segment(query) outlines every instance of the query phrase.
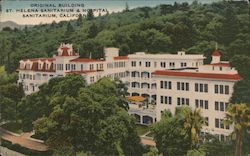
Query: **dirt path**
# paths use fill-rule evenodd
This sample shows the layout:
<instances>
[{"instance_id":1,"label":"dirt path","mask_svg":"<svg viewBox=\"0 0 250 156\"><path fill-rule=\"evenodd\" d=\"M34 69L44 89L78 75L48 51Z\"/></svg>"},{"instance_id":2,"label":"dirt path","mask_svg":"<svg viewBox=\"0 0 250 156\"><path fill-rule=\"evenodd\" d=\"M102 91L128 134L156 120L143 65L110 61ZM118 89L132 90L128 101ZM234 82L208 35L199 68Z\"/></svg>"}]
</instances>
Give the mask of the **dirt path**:
<instances>
[{"instance_id":1,"label":"dirt path","mask_svg":"<svg viewBox=\"0 0 250 156\"><path fill-rule=\"evenodd\" d=\"M18 144L22 146L33 150L40 151L47 151L48 149L48 147L44 144L40 142L34 140L30 140L29 138L30 134L29 133L23 134L25 135L20 135L20 136L12 134L5 130L1 128L0 129L0 134L1 138L5 139L6 140L10 141L14 144Z\"/></svg>"},{"instance_id":2,"label":"dirt path","mask_svg":"<svg viewBox=\"0 0 250 156\"><path fill-rule=\"evenodd\" d=\"M154 140L148 138L142 137L140 137L141 141L142 144L145 145L152 146L156 146L156 144Z\"/></svg>"}]
</instances>

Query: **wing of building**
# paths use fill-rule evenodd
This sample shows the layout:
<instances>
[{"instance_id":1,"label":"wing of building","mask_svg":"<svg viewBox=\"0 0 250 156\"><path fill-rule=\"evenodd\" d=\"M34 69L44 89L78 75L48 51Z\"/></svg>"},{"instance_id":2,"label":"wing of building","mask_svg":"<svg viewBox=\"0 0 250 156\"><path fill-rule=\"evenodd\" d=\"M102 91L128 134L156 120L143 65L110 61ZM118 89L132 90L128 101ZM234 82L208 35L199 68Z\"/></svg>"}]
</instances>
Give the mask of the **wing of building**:
<instances>
[{"instance_id":1,"label":"wing of building","mask_svg":"<svg viewBox=\"0 0 250 156\"><path fill-rule=\"evenodd\" d=\"M94 83L104 76L112 79L119 78L128 85L129 96L142 96L152 103L156 103L155 111L151 112L145 114L145 111L141 113L135 113L141 111L134 111L130 114L141 115L142 121L138 122L148 124L143 119L144 116L151 118L150 122L159 121L164 110L169 109L174 113L176 107L186 105L196 108L201 108L206 120L206 124L202 131L206 133L219 134L221 141L232 132L233 127L225 126L222 121L225 116L225 111L233 91L234 84L241 79L237 71L230 66L229 62L224 62L220 60L221 54L217 49L212 54L212 59L211 64L204 65L203 62L205 58L203 55L195 54L187 54L181 51L176 54L147 54L143 52L139 52L126 56L119 56L119 49L115 48L104 48L104 58L99 59L85 58L80 58L78 53L73 50L72 44L61 44L57 51L57 54L50 58L39 58L25 59L20 61L20 65L18 69L19 75L18 83L22 83L26 94L30 94L34 92L38 91L40 85L47 82L53 77L64 76L67 74L76 73L84 76L88 84Z\"/></svg>"}]
</instances>

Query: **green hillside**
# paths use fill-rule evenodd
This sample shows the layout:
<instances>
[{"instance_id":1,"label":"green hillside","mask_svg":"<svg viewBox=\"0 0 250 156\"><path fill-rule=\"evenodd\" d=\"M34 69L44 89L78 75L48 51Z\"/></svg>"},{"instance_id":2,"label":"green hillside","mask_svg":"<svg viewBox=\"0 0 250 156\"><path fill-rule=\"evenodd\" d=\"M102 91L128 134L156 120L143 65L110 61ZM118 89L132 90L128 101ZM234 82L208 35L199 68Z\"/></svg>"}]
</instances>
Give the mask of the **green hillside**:
<instances>
[{"instance_id":1,"label":"green hillside","mask_svg":"<svg viewBox=\"0 0 250 156\"><path fill-rule=\"evenodd\" d=\"M31 28L26 28L22 30L5 28L0 32L0 65L5 65L8 72L12 72L17 68L18 62L21 58L44 57L51 56L55 53L58 46L61 42L73 43L76 50L80 52L81 56L87 57L91 51L93 57L103 57L102 49L106 46L112 46L120 48L121 55L124 55L138 51L144 51L152 53L168 53L175 52L179 50L185 50L190 53L203 53L208 57L215 46L215 42L218 42L218 47L223 53L224 58L229 59L236 54L242 54L250 56L250 26L249 9L246 2L221 2L209 4L199 4L196 2L190 5L186 3L170 5L163 5L152 8L147 7L124 11L94 18L90 12L87 18L79 18L78 20L66 21L44 25L38 25Z\"/></svg>"}]
</instances>

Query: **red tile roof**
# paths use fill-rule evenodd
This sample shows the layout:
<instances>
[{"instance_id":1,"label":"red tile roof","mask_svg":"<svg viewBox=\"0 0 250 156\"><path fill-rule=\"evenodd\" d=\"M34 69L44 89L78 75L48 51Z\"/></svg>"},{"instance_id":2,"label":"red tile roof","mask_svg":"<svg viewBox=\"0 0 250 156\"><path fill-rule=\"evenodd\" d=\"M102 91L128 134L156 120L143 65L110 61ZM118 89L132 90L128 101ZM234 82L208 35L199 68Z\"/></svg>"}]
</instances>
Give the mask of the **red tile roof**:
<instances>
[{"instance_id":1,"label":"red tile roof","mask_svg":"<svg viewBox=\"0 0 250 156\"><path fill-rule=\"evenodd\" d=\"M124 60L128 59L128 56L118 56L113 58L115 59L113 60Z\"/></svg>"},{"instance_id":2,"label":"red tile roof","mask_svg":"<svg viewBox=\"0 0 250 156\"><path fill-rule=\"evenodd\" d=\"M70 48L67 47L63 47L61 48L64 52L65 49L66 51Z\"/></svg>"},{"instance_id":3,"label":"red tile roof","mask_svg":"<svg viewBox=\"0 0 250 156\"><path fill-rule=\"evenodd\" d=\"M230 64L228 63L215 63L211 64L207 64L213 66L217 66L230 67Z\"/></svg>"},{"instance_id":4,"label":"red tile roof","mask_svg":"<svg viewBox=\"0 0 250 156\"><path fill-rule=\"evenodd\" d=\"M77 71L70 71L65 73L69 74L76 73L77 74L81 74L88 73L97 72L97 70L81 70Z\"/></svg>"},{"instance_id":5,"label":"red tile roof","mask_svg":"<svg viewBox=\"0 0 250 156\"><path fill-rule=\"evenodd\" d=\"M25 64L25 67L23 68L19 68L17 69L18 71L21 70L36 71L47 72L55 72L55 70L53 68L53 64L52 62L49 68L50 69L46 69L46 65L45 61L43 64L43 68L42 69L38 69L38 62L37 61L33 61L32 65L30 69L29 70Z\"/></svg>"},{"instance_id":6,"label":"red tile roof","mask_svg":"<svg viewBox=\"0 0 250 156\"><path fill-rule=\"evenodd\" d=\"M216 50L212 52L212 56L221 56L221 52L217 50Z\"/></svg>"},{"instance_id":7,"label":"red tile roof","mask_svg":"<svg viewBox=\"0 0 250 156\"><path fill-rule=\"evenodd\" d=\"M176 71L170 70L157 70L151 74L158 75L166 76L183 77L189 77L200 78L215 79L232 80L240 80L241 78L239 74L223 74L211 73L207 73L191 72Z\"/></svg>"},{"instance_id":8,"label":"red tile roof","mask_svg":"<svg viewBox=\"0 0 250 156\"><path fill-rule=\"evenodd\" d=\"M67 50L63 50L61 57L62 56L69 56L68 51Z\"/></svg>"},{"instance_id":9,"label":"red tile roof","mask_svg":"<svg viewBox=\"0 0 250 156\"><path fill-rule=\"evenodd\" d=\"M103 60L94 59L86 58L77 58L69 61L72 62L102 62Z\"/></svg>"}]
</instances>

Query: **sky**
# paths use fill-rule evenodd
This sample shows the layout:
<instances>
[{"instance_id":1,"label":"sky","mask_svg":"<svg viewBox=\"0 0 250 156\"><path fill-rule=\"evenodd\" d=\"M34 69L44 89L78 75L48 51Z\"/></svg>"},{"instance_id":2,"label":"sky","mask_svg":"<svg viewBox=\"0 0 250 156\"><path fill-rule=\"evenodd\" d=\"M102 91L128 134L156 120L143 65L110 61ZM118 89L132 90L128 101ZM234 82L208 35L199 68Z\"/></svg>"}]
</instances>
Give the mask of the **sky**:
<instances>
[{"instance_id":1,"label":"sky","mask_svg":"<svg viewBox=\"0 0 250 156\"><path fill-rule=\"evenodd\" d=\"M124 10L127 2L130 9L147 6L152 7L162 4L172 4L176 1L181 3L184 2L192 3L194 0L2 0L1 4L2 6L2 11L0 17L0 22L8 21L12 21L18 24L25 25L32 25L50 23L54 21L58 22L64 20L76 19L79 12L76 12L78 8L83 15L87 13L82 11L85 9L103 9L100 14L105 14L106 10L110 13ZM69 13L65 12L40 12L46 9L73 9L74 12ZM198 2L205 3L211 3L220 0L198 0ZM35 14L44 15L48 17L30 17L30 15L35 16ZM71 5L81 5L80 7L71 7ZM63 8L58 5L70 5ZM29 9L33 9L33 12L25 12ZM95 15L97 15L100 13L96 10ZM53 6L44 6L45 4L51 5ZM51 18L51 14L56 14ZM39 5L39 7L36 6Z\"/></svg>"}]
</instances>

